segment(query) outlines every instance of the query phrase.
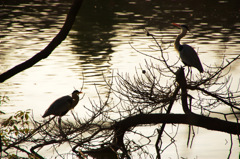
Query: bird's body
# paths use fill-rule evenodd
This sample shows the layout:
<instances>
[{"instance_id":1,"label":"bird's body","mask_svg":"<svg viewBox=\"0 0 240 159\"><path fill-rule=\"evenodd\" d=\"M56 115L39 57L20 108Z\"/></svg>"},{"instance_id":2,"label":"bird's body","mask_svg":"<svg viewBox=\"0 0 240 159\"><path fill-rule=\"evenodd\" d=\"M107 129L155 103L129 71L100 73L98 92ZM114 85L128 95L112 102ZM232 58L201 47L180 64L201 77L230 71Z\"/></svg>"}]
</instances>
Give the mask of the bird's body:
<instances>
[{"instance_id":1,"label":"bird's body","mask_svg":"<svg viewBox=\"0 0 240 159\"><path fill-rule=\"evenodd\" d=\"M203 68L199 58L196 52L191 46L187 45L181 45L180 42L181 38L183 38L186 34L188 30L188 27L184 25L180 25L173 23L176 26L180 28L181 28L181 32L177 37L174 43L174 46L176 50L177 50L180 55L180 57L183 63L187 66L191 66L197 68L201 73L203 72Z\"/></svg>"},{"instance_id":2,"label":"bird's body","mask_svg":"<svg viewBox=\"0 0 240 159\"><path fill-rule=\"evenodd\" d=\"M74 108L77 104L79 100L79 98L78 94L83 92L80 92L76 90L74 92L73 90L72 97L68 95L66 96L61 97L54 101L45 112L43 116L42 116L43 118L50 115L61 116L65 115L69 110Z\"/></svg>"}]
</instances>

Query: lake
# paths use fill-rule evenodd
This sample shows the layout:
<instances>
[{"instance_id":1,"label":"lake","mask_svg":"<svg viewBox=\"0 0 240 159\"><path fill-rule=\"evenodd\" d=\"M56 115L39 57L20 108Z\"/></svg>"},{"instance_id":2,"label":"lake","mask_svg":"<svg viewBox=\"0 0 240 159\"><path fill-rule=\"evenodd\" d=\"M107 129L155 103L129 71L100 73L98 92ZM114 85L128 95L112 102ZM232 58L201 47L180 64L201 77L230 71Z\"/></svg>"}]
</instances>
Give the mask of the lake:
<instances>
[{"instance_id":1,"label":"lake","mask_svg":"<svg viewBox=\"0 0 240 159\"><path fill-rule=\"evenodd\" d=\"M135 0L128 1L124 0L119 1L109 0L101 1L89 0L84 2L74 25L67 39L47 58L38 63L33 67L18 74L1 84L1 96L8 96L10 101L1 106L1 110L7 114L1 117L6 118L19 110L31 109L35 119L42 120L41 116L48 107L56 98L69 94L75 89L79 89L83 86L84 97L74 110L84 117L86 111L81 105L90 106L89 99L98 101L98 91L103 97L109 89L104 80L109 80L119 72L120 74L141 72L140 65L145 66L145 61L159 62L137 52L137 50L158 58L160 54L153 40L144 33L146 29L158 39L166 50L163 52L171 57L170 63L178 60L178 55L174 49L173 43L180 30L171 23L187 24L191 32L181 41L190 45L196 49L204 67L209 66L220 65L224 59L230 60L238 55L240 50L240 30L239 1L213 0L209 1L205 0L194 1L180 0L158 1L148 0L143 1ZM16 1L7 1L0 9L0 55L1 63L0 67L1 73L28 59L43 49L56 35L63 24L72 1L64 0L51 0L47 1L39 0L28 1L24 0ZM194 142L195 144L191 149L186 147L188 127L184 127L178 138L178 152L180 156L191 158L227 158L229 150L229 135L222 133L199 129ZM238 60L231 67L231 73L234 79L233 86L238 86L240 69ZM237 158L239 154L238 139L234 137L233 151L231 158ZM170 148L165 157L175 158L176 152Z\"/></svg>"}]
</instances>

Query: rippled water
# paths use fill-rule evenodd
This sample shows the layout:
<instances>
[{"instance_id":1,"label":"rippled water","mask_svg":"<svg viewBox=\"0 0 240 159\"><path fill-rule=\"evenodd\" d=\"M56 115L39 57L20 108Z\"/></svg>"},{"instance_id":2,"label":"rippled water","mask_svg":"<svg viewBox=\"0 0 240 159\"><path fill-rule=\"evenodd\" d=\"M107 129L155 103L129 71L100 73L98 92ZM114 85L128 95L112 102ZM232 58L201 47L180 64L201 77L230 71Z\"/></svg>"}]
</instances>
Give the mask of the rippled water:
<instances>
[{"instance_id":1,"label":"rippled water","mask_svg":"<svg viewBox=\"0 0 240 159\"><path fill-rule=\"evenodd\" d=\"M113 72L122 72L135 73L135 68L139 68L139 64L143 64L145 59L150 60L147 57L136 52L132 47L153 56L158 57L159 53L154 45L153 40L146 36L144 30L149 30L158 40L163 42L163 47L168 48L164 52L170 56L172 61L176 61L178 56L174 50L172 44L179 30L170 24L173 22L189 25L191 32L182 41L192 45L198 52L203 64L210 65L219 65L224 57L229 60L239 54L240 48L240 19L239 15L240 9L238 0L227 1L221 0L213 0L209 1L205 0L193 1L180 0L160 1L140 1L136 0L130 1L118 1L110 0L102 1L86 0L81 9L78 17L67 39L46 59L40 62L33 67L17 75L1 84L1 95L5 95L9 97L10 101L0 108L10 115L18 110L32 109L35 116L40 119L43 112L53 100L60 96L71 93L74 88L80 88L84 82L84 90L86 94L83 100L75 110L77 112L81 111L81 104L88 105L88 98L94 99L97 97L96 88L103 95L107 89L104 81L103 74L107 79L111 77ZM19 0L17 1L7 1L1 6L0 13L0 55L1 63L0 70L3 72L33 56L45 47L59 31L63 24L71 2L64 0L52 0L46 1L38 0L30 1ZM240 70L239 61L232 65L232 71L237 79ZM226 145L226 153L229 147Z\"/></svg>"}]
</instances>

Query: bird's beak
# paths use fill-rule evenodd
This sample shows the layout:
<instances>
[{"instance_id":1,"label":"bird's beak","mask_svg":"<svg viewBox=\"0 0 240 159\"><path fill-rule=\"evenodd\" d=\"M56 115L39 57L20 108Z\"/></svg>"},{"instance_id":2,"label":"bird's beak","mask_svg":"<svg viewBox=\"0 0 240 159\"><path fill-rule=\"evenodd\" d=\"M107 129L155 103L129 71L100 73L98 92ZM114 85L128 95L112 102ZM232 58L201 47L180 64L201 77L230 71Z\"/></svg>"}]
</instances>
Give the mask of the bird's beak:
<instances>
[{"instance_id":1,"label":"bird's beak","mask_svg":"<svg viewBox=\"0 0 240 159\"><path fill-rule=\"evenodd\" d=\"M78 94L84 93L80 91L79 92Z\"/></svg>"},{"instance_id":2,"label":"bird's beak","mask_svg":"<svg viewBox=\"0 0 240 159\"><path fill-rule=\"evenodd\" d=\"M178 28L182 27L178 24L174 23L172 23L172 25L177 26Z\"/></svg>"}]
</instances>

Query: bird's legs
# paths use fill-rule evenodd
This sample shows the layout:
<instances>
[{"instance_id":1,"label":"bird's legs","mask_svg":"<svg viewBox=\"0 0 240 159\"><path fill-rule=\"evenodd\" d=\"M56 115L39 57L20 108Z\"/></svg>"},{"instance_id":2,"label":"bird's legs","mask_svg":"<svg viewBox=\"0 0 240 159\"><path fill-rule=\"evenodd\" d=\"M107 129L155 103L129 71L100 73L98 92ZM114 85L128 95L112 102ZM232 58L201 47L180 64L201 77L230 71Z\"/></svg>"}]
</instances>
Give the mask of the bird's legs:
<instances>
[{"instance_id":1,"label":"bird's legs","mask_svg":"<svg viewBox=\"0 0 240 159\"><path fill-rule=\"evenodd\" d=\"M186 66L188 67L188 73L187 71L186 78L189 74L190 76L190 82L192 78L192 68L190 66Z\"/></svg>"},{"instance_id":2,"label":"bird's legs","mask_svg":"<svg viewBox=\"0 0 240 159\"><path fill-rule=\"evenodd\" d=\"M62 137L63 135L64 139L66 136L67 135L63 132L61 124L61 116L59 116L58 120L59 130Z\"/></svg>"},{"instance_id":3,"label":"bird's legs","mask_svg":"<svg viewBox=\"0 0 240 159\"><path fill-rule=\"evenodd\" d=\"M187 77L190 73L190 68L191 67L187 66L188 70L186 76Z\"/></svg>"}]
</instances>

